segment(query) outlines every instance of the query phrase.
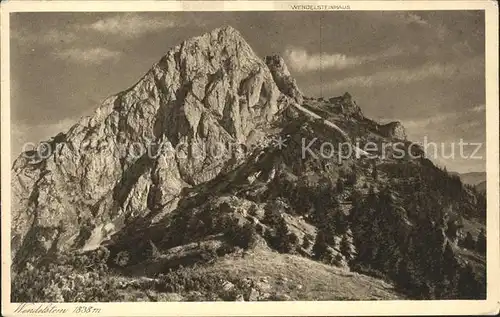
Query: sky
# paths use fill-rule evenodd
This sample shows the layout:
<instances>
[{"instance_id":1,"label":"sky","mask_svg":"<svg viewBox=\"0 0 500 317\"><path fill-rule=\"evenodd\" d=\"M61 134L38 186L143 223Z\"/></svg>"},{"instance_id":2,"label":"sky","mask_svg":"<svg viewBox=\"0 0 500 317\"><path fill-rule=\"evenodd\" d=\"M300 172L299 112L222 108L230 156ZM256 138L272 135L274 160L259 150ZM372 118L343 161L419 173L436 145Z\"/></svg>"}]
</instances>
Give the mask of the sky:
<instances>
[{"instance_id":1,"label":"sky","mask_svg":"<svg viewBox=\"0 0 500 317\"><path fill-rule=\"evenodd\" d=\"M200 35L223 25L230 25L237 29L260 57L276 53L284 57L289 69L305 95L327 98L349 92L367 117L383 123L396 120L403 122L410 140L417 142L437 142L447 155L455 148L455 158L434 158L437 164L457 172L485 171L485 144L478 150L473 159L469 157L477 146L470 143L485 143L485 52L484 13L477 11L371 11L335 11L331 12L181 12L115 13L14 13L10 15L11 37L11 102L12 154L17 156L26 142L40 142L68 129L82 116L90 114L104 99L133 85L171 48L190 37ZM459 156L458 141L471 144L464 146L464 157Z\"/></svg>"}]
</instances>

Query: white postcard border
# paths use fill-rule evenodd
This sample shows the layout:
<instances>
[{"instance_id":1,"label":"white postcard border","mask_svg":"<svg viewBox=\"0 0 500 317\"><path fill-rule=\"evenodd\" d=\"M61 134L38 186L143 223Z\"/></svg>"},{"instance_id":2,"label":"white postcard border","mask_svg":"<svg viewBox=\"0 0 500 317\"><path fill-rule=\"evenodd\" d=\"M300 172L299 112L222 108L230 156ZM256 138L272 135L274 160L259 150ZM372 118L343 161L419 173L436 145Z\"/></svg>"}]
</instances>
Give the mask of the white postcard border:
<instances>
[{"instance_id":1,"label":"white postcard border","mask_svg":"<svg viewBox=\"0 0 500 317\"><path fill-rule=\"evenodd\" d=\"M439 10L485 10L486 46L485 56L486 70L486 86L487 200L487 300L397 301L361 301L251 302L246 303L236 302L126 303L54 303L58 309L67 309L67 313L59 314L64 316L83 315L72 313L75 307L84 305L99 308L100 312L92 315L109 316L284 316L321 316L340 315L344 316L361 315L449 315L498 314L500 303L500 277L499 194L499 162L498 45L498 4L492 1L273 1L17 1L9 1L0 5L1 16L1 143L3 151L1 157L2 193L2 315L16 316L15 310L20 305L10 303L10 227L11 223L10 208L10 81L9 12L61 12L96 11L104 12L149 11L292 11L292 5L305 5L304 10L327 10L333 6L344 7L348 6L350 11Z\"/></svg>"}]
</instances>

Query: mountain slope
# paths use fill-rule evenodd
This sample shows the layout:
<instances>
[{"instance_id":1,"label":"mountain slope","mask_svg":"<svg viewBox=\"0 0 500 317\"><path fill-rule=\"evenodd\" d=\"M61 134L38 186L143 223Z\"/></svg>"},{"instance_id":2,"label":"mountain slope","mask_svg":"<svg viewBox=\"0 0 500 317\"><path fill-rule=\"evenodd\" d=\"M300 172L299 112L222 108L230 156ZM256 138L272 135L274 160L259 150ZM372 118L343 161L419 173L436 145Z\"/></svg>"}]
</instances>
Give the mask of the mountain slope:
<instances>
[{"instance_id":1,"label":"mountain slope","mask_svg":"<svg viewBox=\"0 0 500 317\"><path fill-rule=\"evenodd\" d=\"M483 181L481 182L476 185L477 190L481 192L486 193L487 185L486 181Z\"/></svg>"},{"instance_id":2,"label":"mountain slope","mask_svg":"<svg viewBox=\"0 0 500 317\"><path fill-rule=\"evenodd\" d=\"M43 292L44 283L61 278L60 284L67 285L67 276L78 276L92 272L95 279L101 280L106 293L96 299L85 291L95 280L84 282L79 300L115 300L136 291L151 291L148 298L175 292L174 298L208 300L214 299L235 300L238 294L224 296L224 281L234 284L252 300L306 299L441 298L470 298L484 295L484 252L477 229L485 228L485 198L464 185L459 179L438 168L422 156L422 149L408 141L403 126L398 122L381 125L365 117L349 93L328 100L304 97L280 56L270 56L261 61L235 29L226 27L186 41L171 50L133 87L107 99L91 117L83 118L65 134L60 134L52 139L47 153L24 153L14 162L12 184L14 201L12 237L14 284L20 290L12 296L17 300L75 300L75 293L57 287L51 296ZM299 291L277 285L263 295L249 296L243 280L268 275L275 279L278 270L286 271L293 285L300 284L305 290ZM474 246L464 240L464 227L474 228ZM302 275L308 270L316 272L309 285ZM119 288L122 283L138 285L135 290ZM30 281L39 286L41 294L29 289ZM468 259L478 259L472 268L464 259L465 251ZM368 153L364 150L369 143L378 145ZM468 294L464 285L473 285L474 292Z\"/></svg>"},{"instance_id":3,"label":"mountain slope","mask_svg":"<svg viewBox=\"0 0 500 317\"><path fill-rule=\"evenodd\" d=\"M484 172L471 172L469 173L464 173L459 175L463 182L464 183L471 185L475 185L474 186L479 184L482 182L486 181L486 173Z\"/></svg>"}]
</instances>

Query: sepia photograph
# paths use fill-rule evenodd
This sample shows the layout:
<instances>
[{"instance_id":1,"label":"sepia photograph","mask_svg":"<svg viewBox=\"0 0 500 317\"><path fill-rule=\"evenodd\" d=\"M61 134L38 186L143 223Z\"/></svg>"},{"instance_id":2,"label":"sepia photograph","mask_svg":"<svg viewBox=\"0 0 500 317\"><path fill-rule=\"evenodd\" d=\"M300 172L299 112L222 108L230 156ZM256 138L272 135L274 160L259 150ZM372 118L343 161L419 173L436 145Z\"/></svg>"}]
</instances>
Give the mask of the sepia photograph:
<instances>
[{"instance_id":1,"label":"sepia photograph","mask_svg":"<svg viewBox=\"0 0 500 317\"><path fill-rule=\"evenodd\" d=\"M36 11L2 4L2 269L3 303L9 302L8 315L63 314L128 315L134 310L115 313L104 304L160 302L267 302L304 302L313 316L313 304L351 303L353 312L370 302L453 303L457 314L462 300L484 305L484 314L498 314L499 225L498 204L498 8L492 2L478 1L470 9L450 10L423 8L365 10L353 2L315 4L291 2L273 7L247 2L228 10L228 1L210 10L207 2L170 10L120 9L110 1L107 10L65 8ZM250 306L221 306L221 315L253 314ZM167 314L187 315L192 304ZM148 314L148 306L136 306L135 313Z\"/></svg>"}]
</instances>

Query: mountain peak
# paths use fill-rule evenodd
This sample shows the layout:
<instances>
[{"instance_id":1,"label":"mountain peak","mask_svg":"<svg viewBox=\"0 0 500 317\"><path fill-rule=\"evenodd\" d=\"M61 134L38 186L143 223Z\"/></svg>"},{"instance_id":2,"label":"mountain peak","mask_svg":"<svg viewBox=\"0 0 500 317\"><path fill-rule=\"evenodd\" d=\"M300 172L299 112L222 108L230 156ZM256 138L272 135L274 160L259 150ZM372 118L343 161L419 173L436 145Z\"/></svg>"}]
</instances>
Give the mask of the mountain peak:
<instances>
[{"instance_id":1,"label":"mountain peak","mask_svg":"<svg viewBox=\"0 0 500 317\"><path fill-rule=\"evenodd\" d=\"M241 36L240 32L236 29L230 25L227 25L220 27L213 30L212 32L222 33L227 34L234 34L240 36Z\"/></svg>"},{"instance_id":2,"label":"mountain peak","mask_svg":"<svg viewBox=\"0 0 500 317\"><path fill-rule=\"evenodd\" d=\"M182 42L181 46L191 43L196 43L202 47L221 45L237 46L241 46L240 49L249 50L253 52L251 48L239 31L230 25L227 25L222 27L216 28L201 35L190 38Z\"/></svg>"},{"instance_id":3,"label":"mountain peak","mask_svg":"<svg viewBox=\"0 0 500 317\"><path fill-rule=\"evenodd\" d=\"M263 137L280 112L293 102L291 98L298 97L298 88L283 63L272 64L271 69L259 58L237 30L229 25L185 41L170 50L132 87L109 98L89 117L84 118L74 125L65 136L52 144L54 154L39 160L29 160L21 156L14 164L13 179L14 253L21 244L39 243L35 241L25 241L27 232L40 227L51 228L56 232L62 222L66 231L59 236L44 237L60 247L85 247L85 241L72 240L87 221L102 224L118 217L133 218L164 210L174 209L176 200L183 188L199 185L234 167L238 163L233 153L219 154L220 146L241 145Z\"/></svg>"}]
</instances>

